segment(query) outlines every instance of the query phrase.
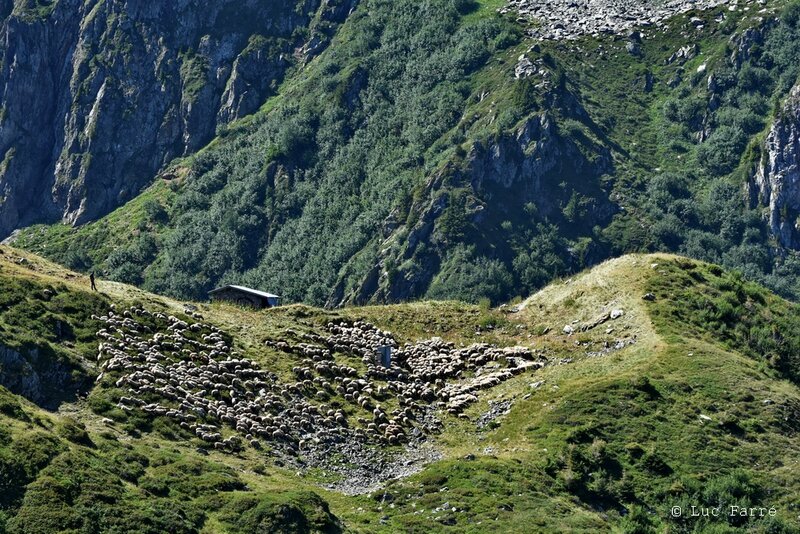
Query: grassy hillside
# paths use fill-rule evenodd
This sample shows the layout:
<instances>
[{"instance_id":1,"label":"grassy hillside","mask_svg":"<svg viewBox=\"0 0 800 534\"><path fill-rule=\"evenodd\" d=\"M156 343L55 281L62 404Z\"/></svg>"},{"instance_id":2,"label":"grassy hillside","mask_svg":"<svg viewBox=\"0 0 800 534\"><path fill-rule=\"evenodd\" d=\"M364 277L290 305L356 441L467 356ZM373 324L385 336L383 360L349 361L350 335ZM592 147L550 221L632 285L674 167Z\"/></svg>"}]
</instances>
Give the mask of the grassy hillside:
<instances>
[{"instance_id":1,"label":"grassy hillside","mask_svg":"<svg viewBox=\"0 0 800 534\"><path fill-rule=\"evenodd\" d=\"M289 300L317 304L389 302L428 297L500 302L529 294L554 279L624 252L671 251L735 268L788 296L797 297L797 252L777 250L759 208L750 207L745 190L774 112L797 79L800 51L795 2L773 1L758 11L723 7L674 17L662 28L645 28L642 36L584 37L574 41L533 43L524 37L525 24L495 13L501 2L426 2L369 0L360 4L336 33L328 50L289 77L258 113L234 124L197 155L179 162L139 198L101 220L78 228L34 227L21 232L15 244L80 270L100 269L109 277L179 298L198 298L219 282L240 281L278 291ZM534 67L531 76L514 76L523 56Z\"/></svg>"},{"instance_id":2,"label":"grassy hillside","mask_svg":"<svg viewBox=\"0 0 800 534\"><path fill-rule=\"evenodd\" d=\"M610 261L575 277L558 281L514 307L488 308L449 301L348 308L334 312L299 306L256 312L225 305L195 303L196 312L180 302L100 279L100 294L89 293L87 279L30 254L6 247L0 257L0 279L5 287L21 286L32 300L49 288L58 294L40 305L75 330L75 342L54 342L50 328L33 322L27 334L14 318L14 305L4 304L2 345L12 347L25 336L60 348L62 361L91 380L102 372L94 355L99 343L91 315L125 310L130 306L197 321L187 314L198 313L227 337L241 356L276 374L279 383L289 383L298 359L264 341L297 343L299 333L324 335L329 321L365 320L407 344L438 336L459 346L479 342L528 347L548 360L540 370L529 369L480 392L460 416L433 405L441 430L426 433L425 445L438 454L412 461L411 475L352 496L336 490L348 475L331 463L319 467L312 458L286 456L275 441L227 452L211 447L164 416L116 407L118 371L106 370L93 387L85 379L75 398L60 399L57 411L49 411L0 387L0 532L106 531L175 532L251 532L258 531L335 532L465 532L563 532L568 531L669 532L794 532L799 526L797 516L800 396L797 353L798 307L720 267L668 255L631 255ZM775 507L775 517L673 518L672 506L688 511L692 505ZM326 403L344 408L353 427L358 413L335 391ZM376 447L371 460L403 453L405 446ZM469 372L445 382L456 386L472 378Z\"/></svg>"}]
</instances>

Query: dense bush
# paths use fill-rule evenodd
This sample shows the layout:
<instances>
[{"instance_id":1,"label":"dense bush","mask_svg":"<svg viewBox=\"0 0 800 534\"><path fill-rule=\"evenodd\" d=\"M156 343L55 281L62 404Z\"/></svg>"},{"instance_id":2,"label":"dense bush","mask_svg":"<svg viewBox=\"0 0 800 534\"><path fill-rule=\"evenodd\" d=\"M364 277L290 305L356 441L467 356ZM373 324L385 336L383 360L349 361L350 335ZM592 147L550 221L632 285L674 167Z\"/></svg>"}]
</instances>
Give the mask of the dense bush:
<instances>
[{"instance_id":1,"label":"dense bush","mask_svg":"<svg viewBox=\"0 0 800 534\"><path fill-rule=\"evenodd\" d=\"M373 197L369 210L359 215L361 204L356 198L361 187L386 184L385 157L364 165L369 149L377 144L393 154L419 152L439 135L435 132L453 120L455 112L446 110L452 95L455 108L464 95L454 91L453 80L476 60L470 58L457 67L458 61L473 54L473 41L451 36L457 13L436 2L425 13L400 5L377 4L373 17L356 30L365 37L371 34L371 25L380 24L393 35L382 42L366 40L367 51L355 45L352 54L367 54L371 83L365 88L359 76L341 82L355 84L343 92L351 99L319 109L319 96L310 94L308 100L277 111L263 126L255 144L237 153L231 162L228 183L213 199L209 220L203 212L205 235L186 235L199 230L187 214L180 219L176 236L166 242L166 281L153 279L152 284L168 284L173 293L208 289L208 281L254 267L251 277L279 287L290 298L306 298L311 281L329 283L350 252L370 239L368 219L391 207L391 196ZM450 54L418 55L396 48L403 41L410 42L427 39L426 48L438 42ZM389 113L384 122L408 125L387 138L383 129L361 122L376 113ZM269 151L258 148L262 144L279 147L271 152L285 168L264 171L263 155ZM168 278L189 266L191 272L207 274L172 284ZM439 78L439 70L445 57L456 70ZM336 79L340 70L322 67L320 77ZM330 238L342 243L341 251L321 250L330 246ZM285 277L304 263L306 275ZM272 245L264 259L256 255L267 243ZM326 198L324 205L309 187L313 185ZM386 107L391 102L406 101L402 109ZM403 150L397 143L405 139L411 146ZM206 176L197 177L197 185L202 188ZM198 247L195 251L185 250L189 242ZM302 216L296 208L306 204ZM275 198L268 194L274 186ZM328 228L320 235L318 228Z\"/></svg>"},{"instance_id":2,"label":"dense bush","mask_svg":"<svg viewBox=\"0 0 800 534\"><path fill-rule=\"evenodd\" d=\"M728 474L720 475L702 484L689 478L682 480L683 493L677 501L670 501L669 506L678 506L683 510L691 510L693 506L700 509L720 508L719 518L707 515L695 517L685 513L680 517L670 517L671 527L680 532L730 532L742 530L780 534L791 532L790 528L779 519L767 516L763 517L758 516L750 517L729 513L730 506L747 507L760 507L769 508L768 494L746 471L735 471ZM724 517L725 527L719 524Z\"/></svg>"},{"instance_id":3,"label":"dense bush","mask_svg":"<svg viewBox=\"0 0 800 534\"><path fill-rule=\"evenodd\" d=\"M259 532L314 532L335 534L341 531L338 521L330 512L327 503L314 493L308 492L281 492L261 499L251 496L235 499L222 510L221 518L232 526L231 533L240 534Z\"/></svg>"},{"instance_id":4,"label":"dense bush","mask_svg":"<svg viewBox=\"0 0 800 534\"><path fill-rule=\"evenodd\" d=\"M26 278L5 275L0 277L0 331L2 335L1 345L17 352L39 377L41 396L34 401L53 409L62 401L87 384L90 370L80 362L77 354L89 355L97 345L96 332L99 328L99 321L90 318L94 314L99 315L107 311L107 299L94 292L69 290L64 284L49 285ZM13 417L24 419L24 414L13 400L0 393L0 412ZM74 350L66 350L63 344L71 344Z\"/></svg>"},{"instance_id":5,"label":"dense bush","mask_svg":"<svg viewBox=\"0 0 800 534\"><path fill-rule=\"evenodd\" d=\"M513 278L502 262L475 255L475 250L461 246L454 249L444 263L438 275L433 281L428 292L429 296L436 299L444 299L453 298L471 302L476 302L485 297L495 303L499 302L513 290Z\"/></svg>"},{"instance_id":6,"label":"dense bush","mask_svg":"<svg viewBox=\"0 0 800 534\"><path fill-rule=\"evenodd\" d=\"M743 150L747 142L747 137L743 130L736 126L720 126L709 137L698 149L698 161L710 174L721 176L729 173L737 167Z\"/></svg>"},{"instance_id":7,"label":"dense bush","mask_svg":"<svg viewBox=\"0 0 800 534\"><path fill-rule=\"evenodd\" d=\"M798 79L800 60L800 34L795 13L798 3L787 6L780 24L766 32L766 40L752 47L747 61L737 70L733 64L716 66L708 85L709 91L702 90L680 99L666 101L663 110L666 119L680 125L690 137L705 128L711 132L697 147L699 169L657 174L648 180L647 195L642 198L643 207L653 222L648 229L652 249L673 251L739 269L749 278L763 282L787 296L799 297L800 285L790 274L798 260L796 254L776 255L769 245L768 231L758 209L748 209L741 177L751 171L754 156L746 149L753 135L762 131L774 102L779 102ZM728 176L739 167L744 171ZM713 92L714 106L708 102Z\"/></svg>"},{"instance_id":8,"label":"dense bush","mask_svg":"<svg viewBox=\"0 0 800 534\"><path fill-rule=\"evenodd\" d=\"M141 234L118 248L106 259L110 277L171 295L199 298L220 281L237 281L280 291L285 299L324 304L341 271L347 271L349 280L360 280L373 265L368 261L352 261L357 252L371 246L380 225L409 193L428 157L426 151L458 122L472 89L468 80L499 49L516 43L520 29L496 17L479 17L465 24L462 17L479 7L474 2L445 0L428 2L372 0L351 16L334 53L321 56L294 97L280 101L270 114L259 118L245 135L227 135L223 144L195 156L192 175L169 209L169 230L158 241L148 235L153 229L141 228ZM144 204L145 218L159 226L167 214L156 200ZM73 265L85 265L85 257L73 252ZM449 146L440 144L430 157L439 157Z\"/></svg>"},{"instance_id":9,"label":"dense bush","mask_svg":"<svg viewBox=\"0 0 800 534\"><path fill-rule=\"evenodd\" d=\"M8 392L4 387L0 386L0 414L16 419L26 421L28 419L17 398ZM0 431L0 444L3 444L3 433Z\"/></svg>"},{"instance_id":10,"label":"dense bush","mask_svg":"<svg viewBox=\"0 0 800 534\"><path fill-rule=\"evenodd\" d=\"M18 505L25 491L25 486L36 478L39 472L55 457L64 449L63 445L56 439L46 434L35 432L31 432L13 441L9 445L0 443L0 508L8 508Z\"/></svg>"}]
</instances>

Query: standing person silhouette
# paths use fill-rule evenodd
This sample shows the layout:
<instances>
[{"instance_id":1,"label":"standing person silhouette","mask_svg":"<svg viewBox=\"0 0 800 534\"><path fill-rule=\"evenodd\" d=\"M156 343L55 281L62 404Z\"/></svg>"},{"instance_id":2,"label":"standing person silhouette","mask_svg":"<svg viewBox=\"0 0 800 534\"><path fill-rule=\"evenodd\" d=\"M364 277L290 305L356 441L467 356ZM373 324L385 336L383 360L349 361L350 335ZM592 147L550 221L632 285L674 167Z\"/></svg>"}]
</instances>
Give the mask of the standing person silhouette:
<instances>
[{"instance_id":1,"label":"standing person silhouette","mask_svg":"<svg viewBox=\"0 0 800 534\"><path fill-rule=\"evenodd\" d=\"M89 279L90 277L91 290L93 291L97 291L95 280L95 275L94 271L91 271Z\"/></svg>"}]
</instances>

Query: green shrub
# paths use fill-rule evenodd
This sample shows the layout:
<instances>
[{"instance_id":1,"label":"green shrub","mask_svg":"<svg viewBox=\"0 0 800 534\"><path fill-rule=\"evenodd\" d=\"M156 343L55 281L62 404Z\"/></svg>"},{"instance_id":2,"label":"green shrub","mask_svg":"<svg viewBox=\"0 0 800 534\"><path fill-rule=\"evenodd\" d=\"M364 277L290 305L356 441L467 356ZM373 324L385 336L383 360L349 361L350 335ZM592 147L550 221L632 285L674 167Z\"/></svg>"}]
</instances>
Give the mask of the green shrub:
<instances>
[{"instance_id":1,"label":"green shrub","mask_svg":"<svg viewBox=\"0 0 800 534\"><path fill-rule=\"evenodd\" d=\"M654 318L658 327L663 331L679 333L688 326L695 331L705 332L715 340L768 363L796 383L800 383L800 315L797 310L797 305L768 294L765 290L745 281L741 273L723 271L719 266L685 269L672 262L661 265L668 274L654 278L652 292L663 291L662 284L667 287L671 297L653 304Z\"/></svg>"},{"instance_id":2,"label":"green shrub","mask_svg":"<svg viewBox=\"0 0 800 534\"><path fill-rule=\"evenodd\" d=\"M740 126L721 126L712 133L709 137L698 149L698 162L710 173L718 176L730 173L738 164L743 150L747 142L747 138Z\"/></svg>"},{"instance_id":3,"label":"green shrub","mask_svg":"<svg viewBox=\"0 0 800 534\"><path fill-rule=\"evenodd\" d=\"M338 520L330 511L327 503L314 493L306 491L302 492L281 492L259 499L252 497L238 498L225 507L221 513L221 518L232 527L231 532L235 534L243 534L255 532L313 532L336 533L341 532Z\"/></svg>"},{"instance_id":4,"label":"green shrub","mask_svg":"<svg viewBox=\"0 0 800 534\"><path fill-rule=\"evenodd\" d=\"M22 407L16 398L7 390L4 387L0 386L0 414L22 421L28 421L29 419Z\"/></svg>"},{"instance_id":5,"label":"green shrub","mask_svg":"<svg viewBox=\"0 0 800 534\"><path fill-rule=\"evenodd\" d=\"M168 219L168 215L166 210L162 204L157 200L152 198L146 200L143 205L144 211L148 220L154 223L159 224L165 223Z\"/></svg>"},{"instance_id":6,"label":"green shrub","mask_svg":"<svg viewBox=\"0 0 800 534\"><path fill-rule=\"evenodd\" d=\"M58 440L49 435L38 432L30 432L18 437L8 447L0 447L0 507L9 507L18 505L25 491L26 485L36 479L40 471L46 467L64 448Z\"/></svg>"},{"instance_id":7,"label":"green shrub","mask_svg":"<svg viewBox=\"0 0 800 534\"><path fill-rule=\"evenodd\" d=\"M113 463L117 465L119 475L125 480L136 483L144 475L149 464L148 458L142 454L130 451L121 451L114 454L112 458Z\"/></svg>"},{"instance_id":8,"label":"green shrub","mask_svg":"<svg viewBox=\"0 0 800 534\"><path fill-rule=\"evenodd\" d=\"M85 426L81 423L73 419L65 417L61 419L61 420L57 426L57 432L59 436L73 443L86 446L94 446L86 430Z\"/></svg>"},{"instance_id":9,"label":"green shrub","mask_svg":"<svg viewBox=\"0 0 800 534\"><path fill-rule=\"evenodd\" d=\"M494 303L499 302L510 290L513 285L513 278L501 261L491 259L478 255L473 248L461 246L454 250L445 261L439 274L432 282L428 292L429 298L456 298L469 302L476 302L482 298L487 298Z\"/></svg>"},{"instance_id":10,"label":"green shrub","mask_svg":"<svg viewBox=\"0 0 800 534\"><path fill-rule=\"evenodd\" d=\"M787 4L784 8L781 14L781 19L783 23L792 28L797 28L800 21L800 2L792 1Z\"/></svg>"}]
</instances>

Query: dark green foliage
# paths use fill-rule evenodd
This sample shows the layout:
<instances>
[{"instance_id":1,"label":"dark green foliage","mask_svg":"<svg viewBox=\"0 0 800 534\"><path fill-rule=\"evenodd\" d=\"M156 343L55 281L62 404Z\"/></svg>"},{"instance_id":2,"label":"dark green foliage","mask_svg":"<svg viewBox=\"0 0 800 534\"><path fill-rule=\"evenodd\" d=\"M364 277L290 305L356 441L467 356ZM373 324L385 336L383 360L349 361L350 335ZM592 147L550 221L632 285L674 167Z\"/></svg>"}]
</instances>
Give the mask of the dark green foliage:
<instances>
[{"instance_id":1,"label":"dark green foliage","mask_svg":"<svg viewBox=\"0 0 800 534\"><path fill-rule=\"evenodd\" d=\"M18 505L24 494L26 485L37 478L40 471L49 464L51 460L64 450L63 446L58 440L47 434L38 432L30 432L8 443L0 442L0 509L6 509Z\"/></svg>"},{"instance_id":2,"label":"dark green foliage","mask_svg":"<svg viewBox=\"0 0 800 534\"><path fill-rule=\"evenodd\" d=\"M532 504L545 500L544 492L553 484L530 459L520 460L502 459L488 455L466 460L448 460L435 463L411 481L401 480L388 484L386 488L376 492L371 497L372 502L382 502L385 508L390 502L396 515L402 509L401 521L394 518L388 531L462 531L479 530L481 525L488 524L503 531L515 531L520 524L529 530L538 530L531 525L542 525L535 517ZM422 508L428 510L438 508L436 521L413 513ZM557 505L549 518L556 524L565 511ZM464 513L440 508L445 502Z\"/></svg>"},{"instance_id":3,"label":"dark green foliage","mask_svg":"<svg viewBox=\"0 0 800 534\"><path fill-rule=\"evenodd\" d=\"M128 245L117 249L108 256L107 263L110 277L114 279L123 280L129 283L140 284L143 280L141 269L141 265L151 262L155 259L158 251L156 240L152 234L146 232L142 232Z\"/></svg>"},{"instance_id":4,"label":"dark green foliage","mask_svg":"<svg viewBox=\"0 0 800 534\"><path fill-rule=\"evenodd\" d=\"M114 453L112 461L118 466L116 470L119 474L121 478L127 481L136 483L145 473L146 468L150 465L147 457L139 453L127 450L123 450L118 452Z\"/></svg>"},{"instance_id":5,"label":"dark green foliage","mask_svg":"<svg viewBox=\"0 0 800 534\"><path fill-rule=\"evenodd\" d=\"M221 518L232 526L231 533L238 534L281 532L310 533L337 533L341 531L338 521L331 513L326 502L313 492L284 492L259 498L252 496L242 497L231 501L221 512Z\"/></svg>"},{"instance_id":6,"label":"dark green foliage","mask_svg":"<svg viewBox=\"0 0 800 534\"><path fill-rule=\"evenodd\" d=\"M679 517L670 517L671 526L679 532L734 532L743 529L753 532L766 532L779 534L791 531L781 520L765 514L763 518L759 514L754 517L743 516L731 512L731 507L745 508L758 507L766 510L770 508L769 497L762 487L745 471L738 470L726 475L719 476L702 484L687 478L681 482L685 488L683 495L674 505L688 512ZM694 506L696 510L707 510L718 509L719 517L712 517L708 511L704 517L702 512L698 512L699 517L692 517L690 512ZM720 523L727 524L730 530L722 528Z\"/></svg>"},{"instance_id":7,"label":"dark green foliage","mask_svg":"<svg viewBox=\"0 0 800 534\"><path fill-rule=\"evenodd\" d=\"M208 70L208 66L205 58L191 51L182 55L181 62L180 73L182 82L183 100L190 102L194 101L207 82Z\"/></svg>"},{"instance_id":8,"label":"dark green foliage","mask_svg":"<svg viewBox=\"0 0 800 534\"><path fill-rule=\"evenodd\" d=\"M766 125L773 101L780 101L797 79L800 60L800 40L792 13L794 8L787 7L781 24L765 31L764 43L754 45L749 51L748 58L738 69L725 58L707 73L713 80L695 90L679 87L680 97L666 99L663 108L664 118L681 126L678 130L690 148L704 129L706 138L696 146L697 169L685 155L680 156L687 162L683 170L657 173L647 178L647 194L641 197L641 208L636 210L649 220L647 231L650 250L668 250L740 269L749 278L761 281L789 296L797 296L800 288L792 278L786 276L797 257L790 252L785 259L775 255L768 244L769 237L759 210L748 208L743 189L743 182L759 157L757 151L746 148L751 144L759 145L761 140L751 141ZM619 251L641 248L642 236L634 227L621 225L605 233ZM665 136L664 142L676 147L674 136Z\"/></svg>"},{"instance_id":9,"label":"dark green foliage","mask_svg":"<svg viewBox=\"0 0 800 534\"><path fill-rule=\"evenodd\" d=\"M474 249L462 246L454 249L445 261L439 274L433 281L428 292L429 296L436 299L444 299L453 298L475 303L482 298L487 298L494 303L498 303L513 290L513 278L502 262L475 255Z\"/></svg>"},{"instance_id":10,"label":"dark green foliage","mask_svg":"<svg viewBox=\"0 0 800 534\"><path fill-rule=\"evenodd\" d=\"M683 98L675 100L669 98L664 105L664 113L667 119L677 122L683 123L693 129L697 127L702 119L707 103L701 96L693 96L688 98Z\"/></svg>"},{"instance_id":11,"label":"dark green foliage","mask_svg":"<svg viewBox=\"0 0 800 534\"><path fill-rule=\"evenodd\" d=\"M59 436L73 443L85 446L94 446L85 428L85 426L71 418L64 418L56 429Z\"/></svg>"},{"instance_id":12,"label":"dark green foliage","mask_svg":"<svg viewBox=\"0 0 800 534\"><path fill-rule=\"evenodd\" d=\"M712 174L721 176L729 173L738 166L739 159L747 141L747 137L741 128L734 126L721 126L712 133L709 137L698 149L698 162Z\"/></svg>"},{"instance_id":13,"label":"dark green foliage","mask_svg":"<svg viewBox=\"0 0 800 534\"><path fill-rule=\"evenodd\" d=\"M124 444L116 440L113 433L90 436L82 425L71 419L59 419L53 433L43 429L22 429L0 423L0 532L46 534L53 532L107 532L153 534L199 532L210 513L222 509L221 522L230 532L341 532L339 522L319 496L309 492L252 493L230 467L180 453L137 448L142 443Z\"/></svg>"},{"instance_id":14,"label":"dark green foliage","mask_svg":"<svg viewBox=\"0 0 800 534\"><path fill-rule=\"evenodd\" d=\"M422 153L455 122L469 90L462 78L488 59L493 40L504 28L495 21L483 21L468 30L458 28L458 11L449 0L420 5L404 2L371 2L369 18L355 16L346 31L355 38L341 42L336 56L326 56L308 83L309 95L273 110L246 144L237 143L237 151L210 152L197 160L198 173L176 203L172 233L164 240L159 267L145 274L145 286L171 294L200 296L217 281L247 273L243 279L254 285L279 288L286 299L322 303L342 266L372 238L376 224L387 216L395 202L395 195L409 187ZM326 87L334 88L341 98L331 99L319 92ZM368 77L351 70L359 65L367 69Z\"/></svg>"},{"instance_id":15,"label":"dark green foliage","mask_svg":"<svg viewBox=\"0 0 800 534\"><path fill-rule=\"evenodd\" d=\"M73 447L44 432L32 432L16 438L10 444L0 444L0 508L8 511L8 532L43 533L67 530L86 532L185 533L198 532L206 518L207 507L198 505L197 499L226 497L232 491L246 489L231 469L202 460L156 456L153 460L112 440L101 440L103 444L91 453L84 446ZM323 512L333 522L324 501L315 496L316 500L296 498L297 505L303 510L294 519L315 526L324 524ZM276 507L280 507L283 502L270 496ZM140 484L138 489L126 484L122 481ZM144 472L154 464L149 475Z\"/></svg>"},{"instance_id":16,"label":"dark green foliage","mask_svg":"<svg viewBox=\"0 0 800 534\"><path fill-rule=\"evenodd\" d=\"M439 0L427 2L371 0L361 5L341 30L335 53L323 54L307 70L291 94L270 101L271 111L225 133L219 146L198 154L192 161L192 174L168 209L168 228L160 228L164 214L150 201L144 207L155 227L142 227L136 235L116 243L104 262L112 278L141 285L162 293L200 298L222 279L279 290L285 299L324 303L340 272L348 273L346 283L357 283L372 267L375 259L355 254L366 247L376 250L375 231L420 180L420 167L436 165L450 147L449 142L433 146L457 124L472 90L470 79L493 55L519 40L520 28L494 17L478 17L465 24L461 18L475 11L476 3ZM189 51L183 57L184 92L199 92L206 74ZM82 242L63 250L73 265L87 265Z\"/></svg>"},{"instance_id":17,"label":"dark green foliage","mask_svg":"<svg viewBox=\"0 0 800 534\"><path fill-rule=\"evenodd\" d=\"M440 236L446 241L450 243L457 243L463 240L469 227L469 222L465 211L466 205L469 200L468 193L464 190L457 190L449 193L442 193L447 197L448 201L444 214L437 221L437 230Z\"/></svg>"},{"instance_id":18,"label":"dark green foliage","mask_svg":"<svg viewBox=\"0 0 800 534\"><path fill-rule=\"evenodd\" d=\"M792 1L787 4L781 16L783 23L792 28L797 28L800 21L800 2Z\"/></svg>"},{"instance_id":19,"label":"dark green foliage","mask_svg":"<svg viewBox=\"0 0 800 534\"><path fill-rule=\"evenodd\" d=\"M534 82L528 79L523 79L514 85L514 90L512 98L512 103L516 109L527 111L534 111L538 109L538 92L535 87Z\"/></svg>"},{"instance_id":20,"label":"dark green foliage","mask_svg":"<svg viewBox=\"0 0 800 534\"><path fill-rule=\"evenodd\" d=\"M544 285L555 276L559 276L568 273L568 267L562 256L561 251L565 246L564 240L558 235L558 228L554 226L539 225L537 231L523 250L513 261L513 267L520 279L521 285L518 292L522 295L528 294Z\"/></svg>"},{"instance_id":21,"label":"dark green foliage","mask_svg":"<svg viewBox=\"0 0 800 534\"><path fill-rule=\"evenodd\" d=\"M620 507L619 502L629 498L628 491L622 481L622 467L618 460L607 450L606 444L603 440L595 439L588 443L572 443L562 452L559 458L547 468L548 472L564 490L577 496L588 503L601 503L605 506Z\"/></svg>"},{"instance_id":22,"label":"dark green foliage","mask_svg":"<svg viewBox=\"0 0 800 534\"><path fill-rule=\"evenodd\" d=\"M144 202L143 208L147 217L147 219L154 223L162 223L168 221L168 215L163 205L157 199L149 199Z\"/></svg>"},{"instance_id":23,"label":"dark green foliage","mask_svg":"<svg viewBox=\"0 0 800 534\"><path fill-rule=\"evenodd\" d=\"M107 301L101 296L87 292L73 291L62 285L50 286L24 279L7 276L1 276L0 281L0 323L5 327L6 335L5 344L13 346L12 341L17 334L22 340L26 335L37 340L44 340L52 342L68 342L87 343L94 338L99 322L93 321L89 316L106 311Z\"/></svg>"},{"instance_id":24,"label":"dark green foliage","mask_svg":"<svg viewBox=\"0 0 800 534\"><path fill-rule=\"evenodd\" d=\"M623 534L655 534L657 531L655 522L651 514L643 507L634 505L620 523L620 529Z\"/></svg>"},{"instance_id":25,"label":"dark green foliage","mask_svg":"<svg viewBox=\"0 0 800 534\"><path fill-rule=\"evenodd\" d=\"M176 501L167 503L157 502L146 504L130 497L121 481L103 465L101 460L90 457L79 451L68 451L56 458L28 488L21 506L9 525L11 530L29 533L45 533L72 529L89 532L132 532L145 533L168 532L196 532L202 520L202 514L188 503Z\"/></svg>"},{"instance_id":26,"label":"dark green foliage","mask_svg":"<svg viewBox=\"0 0 800 534\"><path fill-rule=\"evenodd\" d=\"M148 474L139 480L139 486L146 491L159 496L170 496L174 498L194 498L206 493L219 492L226 492L244 489L244 485L238 478L233 470L225 466L188 459L180 460L151 468Z\"/></svg>"},{"instance_id":27,"label":"dark green foliage","mask_svg":"<svg viewBox=\"0 0 800 534\"><path fill-rule=\"evenodd\" d=\"M28 421L28 418L19 402L9 391L0 385L0 414L16 419L24 421Z\"/></svg>"}]
</instances>

